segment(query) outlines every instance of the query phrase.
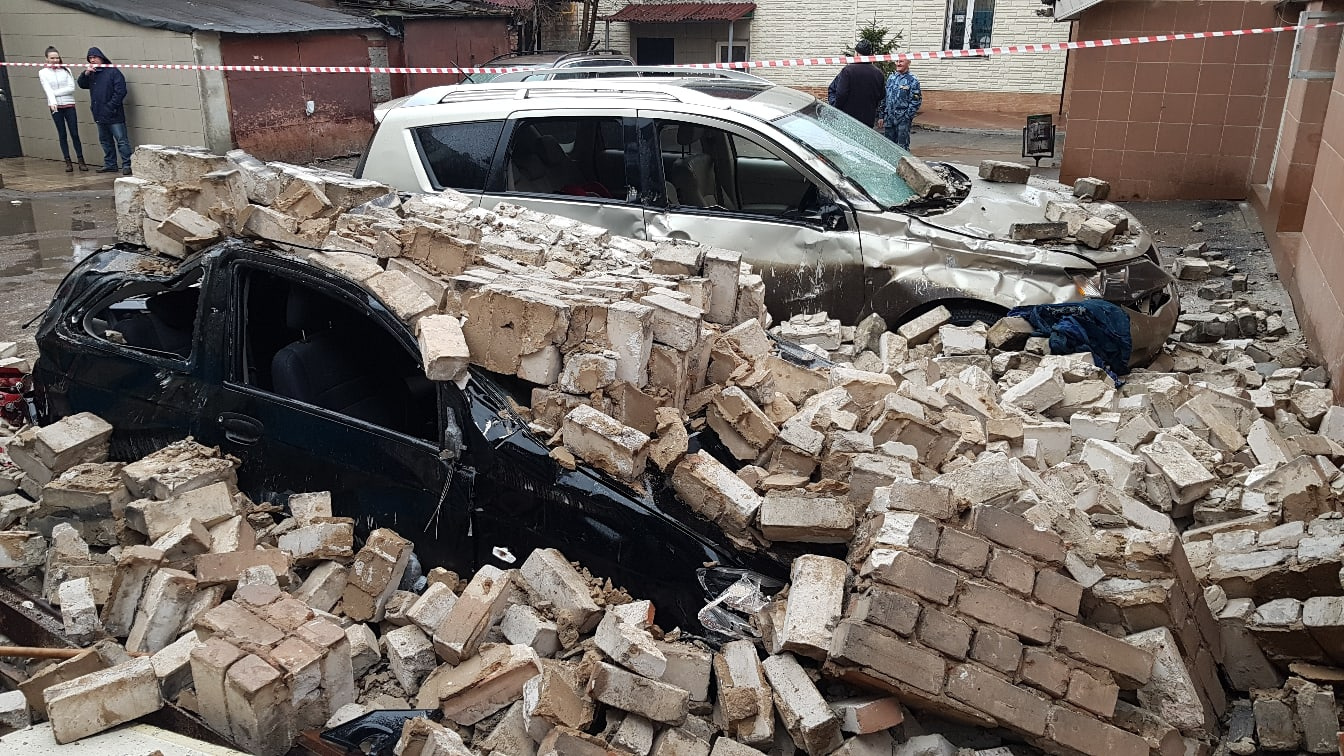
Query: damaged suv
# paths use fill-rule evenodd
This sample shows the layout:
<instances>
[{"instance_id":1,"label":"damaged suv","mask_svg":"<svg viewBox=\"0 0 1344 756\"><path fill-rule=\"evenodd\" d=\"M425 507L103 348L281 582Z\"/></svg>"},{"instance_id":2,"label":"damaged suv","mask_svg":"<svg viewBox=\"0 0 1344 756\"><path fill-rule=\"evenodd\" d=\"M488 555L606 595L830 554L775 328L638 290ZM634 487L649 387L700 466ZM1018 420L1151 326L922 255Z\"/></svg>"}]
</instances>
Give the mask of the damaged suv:
<instances>
[{"instance_id":1,"label":"damaged suv","mask_svg":"<svg viewBox=\"0 0 1344 756\"><path fill-rule=\"evenodd\" d=\"M1130 215L1112 205L1098 210L1129 224L1128 232L1096 250L1067 239L1033 244L1010 239L1012 224L1044 222L1047 202L1072 200L1064 186L1043 181L1015 184L985 182L948 163L933 166L947 191L920 195L900 175L901 161L915 158L876 132L808 94L764 81L623 78L435 87L411 96L386 111L355 174L410 192L463 191L488 208L500 200L600 226L620 235L646 239L682 238L741 252L766 281L768 310L778 320L825 310L849 325L874 312L894 326L944 304L958 324L995 319L1012 307L1101 297L1125 308L1131 322L1134 365L1151 360L1175 326L1179 306L1173 279L1160 268L1151 238Z\"/></svg>"},{"instance_id":2,"label":"damaged suv","mask_svg":"<svg viewBox=\"0 0 1344 756\"><path fill-rule=\"evenodd\" d=\"M655 601L661 615L690 629L706 600L748 571L768 577L785 577L791 554L780 548L768 554L743 554L712 523L693 515L668 487L642 492L584 466L562 467L514 409L510 379L475 368L463 383L426 379L413 331L367 289L328 268L236 238L219 244L179 264L132 245L104 249L79 262L59 287L37 333L40 356L33 374L39 418L44 424L77 412L93 412L113 424L112 459L131 461L189 435L240 458L239 486L255 500L284 504L289 493L330 490L336 514L355 518L358 533L389 526L414 541L421 561L470 574L483 565L518 566L534 548L555 548L617 584Z\"/></svg>"}]
</instances>

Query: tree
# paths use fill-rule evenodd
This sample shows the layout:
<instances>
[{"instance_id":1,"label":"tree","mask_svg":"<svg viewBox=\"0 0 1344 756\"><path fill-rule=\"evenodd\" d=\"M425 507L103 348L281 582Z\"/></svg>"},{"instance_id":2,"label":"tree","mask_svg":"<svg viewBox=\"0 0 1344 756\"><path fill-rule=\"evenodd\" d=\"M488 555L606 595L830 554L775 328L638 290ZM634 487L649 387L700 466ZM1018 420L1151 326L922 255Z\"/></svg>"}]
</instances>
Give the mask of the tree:
<instances>
[{"instance_id":1,"label":"tree","mask_svg":"<svg viewBox=\"0 0 1344 756\"><path fill-rule=\"evenodd\" d=\"M889 27L879 25L875 15L866 25L859 30L859 39L866 40L872 45L873 55L885 55L898 51L904 34L899 31L892 33ZM875 63L885 75L889 75L895 71L895 63L887 61ZM852 48L845 51L850 55L856 54Z\"/></svg>"}]
</instances>

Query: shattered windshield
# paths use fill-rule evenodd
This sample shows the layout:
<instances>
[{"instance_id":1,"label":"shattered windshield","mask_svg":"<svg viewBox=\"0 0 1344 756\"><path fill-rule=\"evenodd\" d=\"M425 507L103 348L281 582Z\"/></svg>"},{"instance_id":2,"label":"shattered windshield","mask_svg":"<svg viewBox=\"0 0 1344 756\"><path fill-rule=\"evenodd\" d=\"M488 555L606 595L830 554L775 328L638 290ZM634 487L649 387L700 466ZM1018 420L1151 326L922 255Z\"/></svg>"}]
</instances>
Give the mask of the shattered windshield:
<instances>
[{"instance_id":1,"label":"shattered windshield","mask_svg":"<svg viewBox=\"0 0 1344 756\"><path fill-rule=\"evenodd\" d=\"M918 197L897 174L897 167L901 159L912 154L877 132L839 110L821 102L815 102L797 111L774 120L773 124L798 141L829 161L847 178L885 208L903 205Z\"/></svg>"}]
</instances>

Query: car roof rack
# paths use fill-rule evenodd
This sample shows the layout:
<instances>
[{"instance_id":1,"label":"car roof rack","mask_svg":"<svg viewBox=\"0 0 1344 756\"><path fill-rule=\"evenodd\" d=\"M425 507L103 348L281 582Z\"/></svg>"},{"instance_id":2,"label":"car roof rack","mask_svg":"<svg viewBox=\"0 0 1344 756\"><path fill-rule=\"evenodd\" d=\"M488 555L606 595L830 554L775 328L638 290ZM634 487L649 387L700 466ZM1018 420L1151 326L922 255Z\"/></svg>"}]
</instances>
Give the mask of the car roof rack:
<instances>
[{"instance_id":1,"label":"car roof rack","mask_svg":"<svg viewBox=\"0 0 1344 756\"><path fill-rule=\"evenodd\" d=\"M565 81L616 78L676 79L683 78L714 78L767 83L766 79L739 70L682 67L626 65L546 67L501 74L490 81L494 84L539 81Z\"/></svg>"}]
</instances>

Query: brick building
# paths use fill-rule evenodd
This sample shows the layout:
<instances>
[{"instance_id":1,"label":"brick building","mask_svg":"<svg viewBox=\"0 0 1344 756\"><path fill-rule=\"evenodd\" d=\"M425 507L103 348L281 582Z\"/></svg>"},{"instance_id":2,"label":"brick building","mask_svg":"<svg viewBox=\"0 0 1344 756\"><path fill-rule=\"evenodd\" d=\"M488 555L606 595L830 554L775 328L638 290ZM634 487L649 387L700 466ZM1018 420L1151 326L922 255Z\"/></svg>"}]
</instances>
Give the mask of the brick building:
<instances>
[{"instance_id":1,"label":"brick building","mask_svg":"<svg viewBox=\"0 0 1344 756\"><path fill-rule=\"evenodd\" d=\"M1110 179L1120 199L1248 199L1257 212L1280 276L1288 288L1307 337L1329 369L1337 399L1344 397L1344 299L1344 260L1337 250L1344 238L1344 84L1337 75L1344 63L1340 28L1081 50L1071 53L1066 102L1069 128L1061 171L1063 181L1090 174ZM1291 25L1344 12L1344 1L1276 2L1269 0L1104 0L1083 10L1077 19L1079 39Z\"/></svg>"},{"instance_id":2,"label":"brick building","mask_svg":"<svg viewBox=\"0 0 1344 756\"><path fill-rule=\"evenodd\" d=\"M836 55L852 48L859 30L873 20L901 35L900 51L921 51L1068 40L1069 26L1038 15L1040 0L861 0L840 6L808 0L760 0L754 3L654 3L601 0L599 16L610 21L598 24L596 36L601 45L629 52L644 64L728 61L730 40L733 59L774 59ZM1059 111L1066 59L1059 53L916 62L912 68L924 84L926 108L994 110L1022 113ZM766 79L822 94L839 67L800 67L759 71ZM553 17L543 35L545 47L572 49L577 42L577 11Z\"/></svg>"}]
</instances>

